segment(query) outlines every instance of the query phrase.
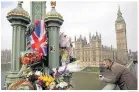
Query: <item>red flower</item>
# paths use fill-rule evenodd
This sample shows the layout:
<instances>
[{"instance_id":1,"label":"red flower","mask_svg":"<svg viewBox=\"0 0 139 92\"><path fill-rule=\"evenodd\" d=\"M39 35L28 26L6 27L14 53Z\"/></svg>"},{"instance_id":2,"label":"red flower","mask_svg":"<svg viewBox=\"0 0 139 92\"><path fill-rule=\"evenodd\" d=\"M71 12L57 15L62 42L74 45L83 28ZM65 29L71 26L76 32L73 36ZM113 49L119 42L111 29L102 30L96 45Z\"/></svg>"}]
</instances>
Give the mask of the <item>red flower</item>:
<instances>
[{"instance_id":1,"label":"red flower","mask_svg":"<svg viewBox=\"0 0 139 92\"><path fill-rule=\"evenodd\" d=\"M24 64L30 64L32 62L37 62L41 60L42 55L38 52L33 52L35 53L27 53L22 57L20 58L20 62L22 62Z\"/></svg>"},{"instance_id":2,"label":"red flower","mask_svg":"<svg viewBox=\"0 0 139 92\"><path fill-rule=\"evenodd\" d=\"M36 61L36 57L32 57L31 60L32 61Z\"/></svg>"},{"instance_id":3,"label":"red flower","mask_svg":"<svg viewBox=\"0 0 139 92\"><path fill-rule=\"evenodd\" d=\"M29 58L32 58L33 56L32 52L31 54L30 52L28 55Z\"/></svg>"},{"instance_id":4,"label":"red flower","mask_svg":"<svg viewBox=\"0 0 139 92\"><path fill-rule=\"evenodd\" d=\"M30 64L31 63L29 58L26 57L22 57L22 63L25 64Z\"/></svg>"}]
</instances>

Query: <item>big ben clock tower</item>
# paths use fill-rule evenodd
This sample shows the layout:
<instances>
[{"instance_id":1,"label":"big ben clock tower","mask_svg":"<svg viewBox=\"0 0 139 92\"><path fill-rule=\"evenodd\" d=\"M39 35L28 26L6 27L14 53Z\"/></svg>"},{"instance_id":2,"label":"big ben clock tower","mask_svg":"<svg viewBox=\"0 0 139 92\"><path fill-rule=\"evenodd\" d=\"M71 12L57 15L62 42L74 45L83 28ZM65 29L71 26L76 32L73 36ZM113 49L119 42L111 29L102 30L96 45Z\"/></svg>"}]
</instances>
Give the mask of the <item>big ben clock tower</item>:
<instances>
[{"instance_id":1,"label":"big ben clock tower","mask_svg":"<svg viewBox=\"0 0 139 92\"><path fill-rule=\"evenodd\" d=\"M126 64L128 60L128 54L127 45L126 30L126 25L125 21L122 16L122 14L120 10L120 5L119 7L117 15L117 18L115 22L116 37L117 43L117 61L120 61L117 63L120 63L124 65L126 65Z\"/></svg>"}]
</instances>

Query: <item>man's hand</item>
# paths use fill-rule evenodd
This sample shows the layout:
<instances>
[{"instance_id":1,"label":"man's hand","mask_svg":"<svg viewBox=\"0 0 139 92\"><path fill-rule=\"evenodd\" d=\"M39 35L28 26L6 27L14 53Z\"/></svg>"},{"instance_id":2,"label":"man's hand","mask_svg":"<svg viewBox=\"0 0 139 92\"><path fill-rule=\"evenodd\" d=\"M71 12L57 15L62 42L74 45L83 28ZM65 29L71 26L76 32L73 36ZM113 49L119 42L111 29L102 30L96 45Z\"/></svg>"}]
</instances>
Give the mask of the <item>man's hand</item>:
<instances>
[{"instance_id":1,"label":"man's hand","mask_svg":"<svg viewBox=\"0 0 139 92\"><path fill-rule=\"evenodd\" d=\"M99 80L103 82L110 83L115 83L115 80L110 78L107 78L102 75L99 75Z\"/></svg>"},{"instance_id":2,"label":"man's hand","mask_svg":"<svg viewBox=\"0 0 139 92\"><path fill-rule=\"evenodd\" d=\"M99 80L102 81L104 80L104 76L103 75L99 75Z\"/></svg>"}]
</instances>

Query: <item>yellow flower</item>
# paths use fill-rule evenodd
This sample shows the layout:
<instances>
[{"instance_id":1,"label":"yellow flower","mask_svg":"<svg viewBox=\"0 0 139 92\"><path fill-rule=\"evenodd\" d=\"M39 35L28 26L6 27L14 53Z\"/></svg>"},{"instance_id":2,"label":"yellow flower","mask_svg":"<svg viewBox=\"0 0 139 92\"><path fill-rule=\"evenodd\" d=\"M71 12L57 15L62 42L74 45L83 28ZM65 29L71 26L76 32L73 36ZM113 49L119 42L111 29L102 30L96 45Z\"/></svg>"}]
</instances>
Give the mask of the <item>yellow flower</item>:
<instances>
[{"instance_id":1,"label":"yellow flower","mask_svg":"<svg viewBox=\"0 0 139 92\"><path fill-rule=\"evenodd\" d=\"M41 76L37 79L42 80L43 80L43 76Z\"/></svg>"},{"instance_id":2,"label":"yellow flower","mask_svg":"<svg viewBox=\"0 0 139 92\"><path fill-rule=\"evenodd\" d=\"M44 76L47 78L50 76L46 75Z\"/></svg>"},{"instance_id":3,"label":"yellow flower","mask_svg":"<svg viewBox=\"0 0 139 92\"><path fill-rule=\"evenodd\" d=\"M48 86L51 84L48 82L46 82L45 85Z\"/></svg>"},{"instance_id":4,"label":"yellow flower","mask_svg":"<svg viewBox=\"0 0 139 92\"><path fill-rule=\"evenodd\" d=\"M68 56L67 52L66 54L65 52L62 56L62 60L65 61L67 60Z\"/></svg>"},{"instance_id":5,"label":"yellow flower","mask_svg":"<svg viewBox=\"0 0 139 92\"><path fill-rule=\"evenodd\" d=\"M49 77L53 83L54 79L55 80L52 76Z\"/></svg>"},{"instance_id":6,"label":"yellow flower","mask_svg":"<svg viewBox=\"0 0 139 92\"><path fill-rule=\"evenodd\" d=\"M52 82L56 79L52 78L51 78Z\"/></svg>"},{"instance_id":7,"label":"yellow flower","mask_svg":"<svg viewBox=\"0 0 139 92\"><path fill-rule=\"evenodd\" d=\"M48 81L48 82L52 82L51 78L49 76Z\"/></svg>"},{"instance_id":8,"label":"yellow flower","mask_svg":"<svg viewBox=\"0 0 139 92\"><path fill-rule=\"evenodd\" d=\"M48 81L48 77L45 76L43 79L44 81Z\"/></svg>"}]
</instances>

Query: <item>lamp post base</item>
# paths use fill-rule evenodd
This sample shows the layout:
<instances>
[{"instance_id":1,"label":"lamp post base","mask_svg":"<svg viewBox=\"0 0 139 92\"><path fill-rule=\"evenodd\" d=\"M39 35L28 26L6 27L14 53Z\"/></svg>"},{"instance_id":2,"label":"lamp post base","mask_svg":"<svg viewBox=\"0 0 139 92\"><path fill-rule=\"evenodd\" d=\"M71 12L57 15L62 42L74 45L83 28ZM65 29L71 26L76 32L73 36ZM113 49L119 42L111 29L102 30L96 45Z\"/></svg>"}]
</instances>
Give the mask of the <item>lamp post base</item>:
<instances>
[{"instance_id":1,"label":"lamp post base","mask_svg":"<svg viewBox=\"0 0 139 92\"><path fill-rule=\"evenodd\" d=\"M18 75L18 72L11 72L11 71L6 74L6 75L5 88L8 89L8 86L16 80L19 80L20 79Z\"/></svg>"}]
</instances>

